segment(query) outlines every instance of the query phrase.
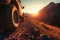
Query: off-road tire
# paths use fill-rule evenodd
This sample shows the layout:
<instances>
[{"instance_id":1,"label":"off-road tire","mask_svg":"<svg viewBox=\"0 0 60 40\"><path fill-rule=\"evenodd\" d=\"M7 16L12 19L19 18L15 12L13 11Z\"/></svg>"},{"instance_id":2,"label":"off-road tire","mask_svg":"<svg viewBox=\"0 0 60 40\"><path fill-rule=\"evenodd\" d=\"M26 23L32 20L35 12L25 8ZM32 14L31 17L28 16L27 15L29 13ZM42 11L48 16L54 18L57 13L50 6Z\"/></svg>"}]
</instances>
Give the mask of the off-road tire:
<instances>
[{"instance_id":1,"label":"off-road tire","mask_svg":"<svg viewBox=\"0 0 60 40\"><path fill-rule=\"evenodd\" d=\"M18 22L18 14L19 14L18 10L15 5L11 4L9 6L6 6L4 7L2 6L2 10L1 10L2 12L1 13L2 15L1 15L1 20L2 22L0 23L1 26L0 26L1 28L0 29L4 30L4 31L11 31L11 32L15 30L18 27L19 24L19 22ZM14 18L16 19L14 20ZM16 15L16 18L15 18ZM3 23L1 24L1 23ZM15 15L14 14L15 14ZM16 20L16 21L15 21Z\"/></svg>"}]
</instances>

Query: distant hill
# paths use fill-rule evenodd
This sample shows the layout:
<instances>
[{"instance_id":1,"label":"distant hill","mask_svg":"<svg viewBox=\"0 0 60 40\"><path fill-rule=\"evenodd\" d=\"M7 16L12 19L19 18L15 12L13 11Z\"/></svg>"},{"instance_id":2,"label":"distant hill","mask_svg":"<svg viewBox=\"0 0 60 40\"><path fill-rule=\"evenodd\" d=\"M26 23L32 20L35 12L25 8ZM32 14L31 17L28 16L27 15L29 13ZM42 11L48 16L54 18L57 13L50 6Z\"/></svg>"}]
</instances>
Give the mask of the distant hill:
<instances>
[{"instance_id":1,"label":"distant hill","mask_svg":"<svg viewBox=\"0 0 60 40\"><path fill-rule=\"evenodd\" d=\"M50 3L41 10L40 9L39 13L38 17L37 17L39 21L43 21L44 22L52 25L59 26L60 28L60 3L56 3L52 2Z\"/></svg>"}]
</instances>

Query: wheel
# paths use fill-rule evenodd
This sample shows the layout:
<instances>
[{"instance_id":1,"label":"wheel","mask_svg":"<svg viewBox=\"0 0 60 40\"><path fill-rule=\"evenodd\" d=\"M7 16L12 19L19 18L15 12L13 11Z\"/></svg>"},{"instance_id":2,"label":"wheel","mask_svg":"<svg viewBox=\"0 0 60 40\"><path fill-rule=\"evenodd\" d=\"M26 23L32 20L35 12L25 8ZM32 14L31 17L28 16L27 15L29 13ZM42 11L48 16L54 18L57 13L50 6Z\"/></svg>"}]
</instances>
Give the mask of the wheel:
<instances>
[{"instance_id":1,"label":"wheel","mask_svg":"<svg viewBox=\"0 0 60 40\"><path fill-rule=\"evenodd\" d=\"M14 31L19 25L19 20L18 19L19 15L18 17L19 13L18 10L15 5L11 4L9 6L5 6L5 9L3 6L2 10L1 15L2 13L1 17L2 16L0 21L3 21L1 22L2 24L1 29L5 31Z\"/></svg>"},{"instance_id":2,"label":"wheel","mask_svg":"<svg viewBox=\"0 0 60 40\"><path fill-rule=\"evenodd\" d=\"M13 28L17 28L19 25L18 17L19 17L18 15L19 15L19 13L18 10L15 5L10 5L7 11L8 11L7 13L7 18L8 20L7 21L8 21L8 25L12 30ZM10 12L8 13L8 12ZM12 28L12 27L14 27ZM9 11L8 10L9 10Z\"/></svg>"},{"instance_id":3,"label":"wheel","mask_svg":"<svg viewBox=\"0 0 60 40\"><path fill-rule=\"evenodd\" d=\"M17 8L14 6L12 9L12 22L14 26L14 27L18 27L19 25L18 16L19 18L18 13L19 13Z\"/></svg>"}]
</instances>

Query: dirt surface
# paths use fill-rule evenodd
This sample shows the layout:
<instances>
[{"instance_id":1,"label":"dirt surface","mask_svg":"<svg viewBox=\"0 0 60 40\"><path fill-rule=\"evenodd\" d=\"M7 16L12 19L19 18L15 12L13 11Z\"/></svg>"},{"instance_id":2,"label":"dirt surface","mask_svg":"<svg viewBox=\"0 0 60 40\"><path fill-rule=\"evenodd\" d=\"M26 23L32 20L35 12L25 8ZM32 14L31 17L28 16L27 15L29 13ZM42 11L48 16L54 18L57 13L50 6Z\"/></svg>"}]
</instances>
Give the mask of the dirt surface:
<instances>
[{"instance_id":1,"label":"dirt surface","mask_svg":"<svg viewBox=\"0 0 60 40\"><path fill-rule=\"evenodd\" d=\"M14 39L14 40L23 40L23 39L21 39L21 37L20 37L22 34L27 34L27 33L30 33L34 35L33 32L31 32L31 29L32 31L35 30L35 31L39 31L36 34L39 33L39 36L42 36L44 34L50 37L52 40L60 40L60 28L58 28L50 25L48 25L42 22L39 22L39 21L33 20L34 19L24 18L24 22L20 22L20 25L19 28L16 29L16 31L8 36L7 38L4 39L4 40L9 40L10 39L12 40ZM27 40L29 40L28 38ZM32 29L34 29L32 30ZM41 37L40 38L41 39Z\"/></svg>"}]
</instances>

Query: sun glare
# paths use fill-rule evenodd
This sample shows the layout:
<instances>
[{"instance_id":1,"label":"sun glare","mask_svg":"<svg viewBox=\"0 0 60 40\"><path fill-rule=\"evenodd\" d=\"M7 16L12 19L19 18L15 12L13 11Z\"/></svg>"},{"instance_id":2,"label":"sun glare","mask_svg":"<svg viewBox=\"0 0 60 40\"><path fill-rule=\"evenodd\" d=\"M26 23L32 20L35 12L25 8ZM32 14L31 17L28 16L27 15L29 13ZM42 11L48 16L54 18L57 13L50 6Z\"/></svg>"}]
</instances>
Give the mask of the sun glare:
<instances>
[{"instance_id":1,"label":"sun glare","mask_svg":"<svg viewBox=\"0 0 60 40\"><path fill-rule=\"evenodd\" d=\"M29 13L37 13L38 12L38 8L35 8L33 7L27 10Z\"/></svg>"},{"instance_id":2,"label":"sun glare","mask_svg":"<svg viewBox=\"0 0 60 40\"><path fill-rule=\"evenodd\" d=\"M31 14L33 16L37 16L38 15L38 11L40 11L36 8L32 8L29 10L27 10L29 14Z\"/></svg>"},{"instance_id":3,"label":"sun glare","mask_svg":"<svg viewBox=\"0 0 60 40\"><path fill-rule=\"evenodd\" d=\"M32 5L29 7L25 7L25 8L24 12L32 15L33 16L37 16L38 15L38 11L43 7L41 6L38 4L39 5L35 4L37 5Z\"/></svg>"},{"instance_id":4,"label":"sun glare","mask_svg":"<svg viewBox=\"0 0 60 40\"><path fill-rule=\"evenodd\" d=\"M33 17L37 17L38 13L31 13L32 18Z\"/></svg>"},{"instance_id":5,"label":"sun glare","mask_svg":"<svg viewBox=\"0 0 60 40\"><path fill-rule=\"evenodd\" d=\"M35 8L30 11L30 12L36 14L38 11L39 10Z\"/></svg>"}]
</instances>

